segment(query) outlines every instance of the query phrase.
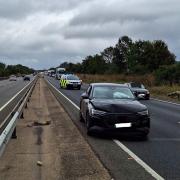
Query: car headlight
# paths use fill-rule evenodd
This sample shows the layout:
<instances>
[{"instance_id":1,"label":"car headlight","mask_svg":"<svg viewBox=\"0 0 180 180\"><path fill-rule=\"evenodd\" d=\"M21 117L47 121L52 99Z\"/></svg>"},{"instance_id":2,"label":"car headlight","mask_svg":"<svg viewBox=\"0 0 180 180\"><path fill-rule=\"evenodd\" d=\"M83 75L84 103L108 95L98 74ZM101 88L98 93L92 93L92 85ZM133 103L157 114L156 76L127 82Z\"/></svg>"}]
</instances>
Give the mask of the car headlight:
<instances>
[{"instance_id":1,"label":"car headlight","mask_svg":"<svg viewBox=\"0 0 180 180\"><path fill-rule=\"evenodd\" d=\"M103 115L107 112L98 110L92 109L90 111L90 115L93 116L99 115Z\"/></svg>"},{"instance_id":2,"label":"car headlight","mask_svg":"<svg viewBox=\"0 0 180 180\"><path fill-rule=\"evenodd\" d=\"M139 115L149 115L149 111L147 110L142 111L138 112Z\"/></svg>"}]
</instances>

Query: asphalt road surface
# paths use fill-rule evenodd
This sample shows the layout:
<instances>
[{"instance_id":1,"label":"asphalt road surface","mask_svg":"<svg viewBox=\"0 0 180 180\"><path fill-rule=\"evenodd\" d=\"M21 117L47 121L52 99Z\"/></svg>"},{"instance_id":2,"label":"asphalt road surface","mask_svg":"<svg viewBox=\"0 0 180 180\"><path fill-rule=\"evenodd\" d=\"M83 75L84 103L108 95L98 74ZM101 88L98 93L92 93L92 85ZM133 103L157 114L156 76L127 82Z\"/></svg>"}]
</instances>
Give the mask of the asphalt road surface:
<instances>
[{"instance_id":1,"label":"asphalt road surface","mask_svg":"<svg viewBox=\"0 0 180 180\"><path fill-rule=\"evenodd\" d=\"M26 87L24 86L30 82L28 81L23 81L23 78L19 77L18 79L17 77L17 81L9 81L9 79L0 81L0 108L7 102L17 93L24 87ZM31 78L32 80L32 77Z\"/></svg>"},{"instance_id":2,"label":"asphalt road surface","mask_svg":"<svg viewBox=\"0 0 180 180\"><path fill-rule=\"evenodd\" d=\"M165 179L174 180L180 180L180 154L179 156L180 148L180 105L164 102L159 101L151 99L147 101L143 100L140 102L147 106L151 114L151 131L149 137L147 141L143 141L128 139L118 139L142 160L161 176ZM122 157L122 151L112 140L88 137L87 137L89 142L101 160L107 168L115 178L122 177L123 172L120 167L123 164L121 163ZM81 90L70 90L60 89L58 81L53 78L47 77L48 80L66 96L71 100L77 105L79 106L80 96L85 90L88 86L82 86ZM78 122L79 128L85 136L85 127ZM127 179L129 174L132 180L131 173L127 171L127 177L123 177ZM136 174L141 173L136 169L133 170L136 171ZM140 177L144 177L143 175Z\"/></svg>"},{"instance_id":3,"label":"asphalt road surface","mask_svg":"<svg viewBox=\"0 0 180 180\"><path fill-rule=\"evenodd\" d=\"M0 159L0 180L73 180L111 180L110 176L90 147L62 107L52 94L43 80L38 80L28 103L28 107L24 111L24 118L18 121L16 126L17 134L17 138L10 141L4 153ZM42 123L47 123L46 125L42 125ZM35 126L34 120L36 124Z\"/></svg>"}]
</instances>

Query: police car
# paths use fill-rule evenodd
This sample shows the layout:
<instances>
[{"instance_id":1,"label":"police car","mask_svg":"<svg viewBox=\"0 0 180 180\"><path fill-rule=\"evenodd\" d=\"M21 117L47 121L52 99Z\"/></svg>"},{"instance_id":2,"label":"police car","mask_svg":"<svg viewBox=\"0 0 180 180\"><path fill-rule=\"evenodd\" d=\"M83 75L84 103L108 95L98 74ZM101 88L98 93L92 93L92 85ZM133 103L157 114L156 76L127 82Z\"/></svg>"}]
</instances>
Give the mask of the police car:
<instances>
[{"instance_id":1,"label":"police car","mask_svg":"<svg viewBox=\"0 0 180 180\"><path fill-rule=\"evenodd\" d=\"M67 89L74 88L72 89L76 88L80 90L81 88L82 80L80 80L77 76L72 74L67 74L69 75L65 74L67 75L62 75L60 81L60 86L61 88L65 88Z\"/></svg>"}]
</instances>

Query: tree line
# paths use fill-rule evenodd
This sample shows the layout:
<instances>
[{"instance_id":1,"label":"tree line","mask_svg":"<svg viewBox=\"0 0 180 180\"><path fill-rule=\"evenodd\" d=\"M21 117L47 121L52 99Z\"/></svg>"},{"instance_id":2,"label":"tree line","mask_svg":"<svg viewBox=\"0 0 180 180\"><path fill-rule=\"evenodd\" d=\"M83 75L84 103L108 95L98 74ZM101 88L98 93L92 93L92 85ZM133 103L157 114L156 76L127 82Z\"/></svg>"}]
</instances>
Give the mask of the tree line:
<instances>
[{"instance_id":1,"label":"tree line","mask_svg":"<svg viewBox=\"0 0 180 180\"><path fill-rule=\"evenodd\" d=\"M13 74L13 75L24 74L30 74L34 72L34 70L25 66L21 65L22 64L14 65L7 65L1 62L0 63L0 77L5 77L9 76Z\"/></svg>"},{"instance_id":2,"label":"tree line","mask_svg":"<svg viewBox=\"0 0 180 180\"><path fill-rule=\"evenodd\" d=\"M133 41L130 37L126 36L120 37L117 43L114 47L112 46L106 48L99 54L92 55L88 56L84 59L83 59L81 63L74 63L64 62L59 66L67 69L67 71L78 73L89 74L134 74L141 75L153 73L156 76L157 82L161 82L163 80L164 83L169 82L169 78L170 80L174 79L175 82L180 82L179 75L180 70L179 65L176 61L175 55L169 50L167 45L164 41L160 40L156 40L152 41L144 40ZM174 73L176 70L176 76ZM174 71L172 70L177 69ZM168 75L168 80L167 78Z\"/></svg>"}]
</instances>

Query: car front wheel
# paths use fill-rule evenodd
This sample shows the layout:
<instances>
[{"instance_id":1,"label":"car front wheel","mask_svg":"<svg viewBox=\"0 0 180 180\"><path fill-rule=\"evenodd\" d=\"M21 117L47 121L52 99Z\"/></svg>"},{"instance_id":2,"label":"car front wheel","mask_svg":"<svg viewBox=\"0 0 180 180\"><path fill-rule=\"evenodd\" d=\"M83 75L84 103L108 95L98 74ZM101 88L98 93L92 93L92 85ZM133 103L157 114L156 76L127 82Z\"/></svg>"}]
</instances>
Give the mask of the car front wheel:
<instances>
[{"instance_id":1,"label":"car front wheel","mask_svg":"<svg viewBox=\"0 0 180 180\"><path fill-rule=\"evenodd\" d=\"M81 111L79 111L79 118L80 122L84 122L84 119L82 115Z\"/></svg>"},{"instance_id":2,"label":"car front wheel","mask_svg":"<svg viewBox=\"0 0 180 180\"><path fill-rule=\"evenodd\" d=\"M93 125L93 123L89 115L89 113L87 113L86 118L86 122L87 134L90 135L91 135L90 129Z\"/></svg>"}]
</instances>

